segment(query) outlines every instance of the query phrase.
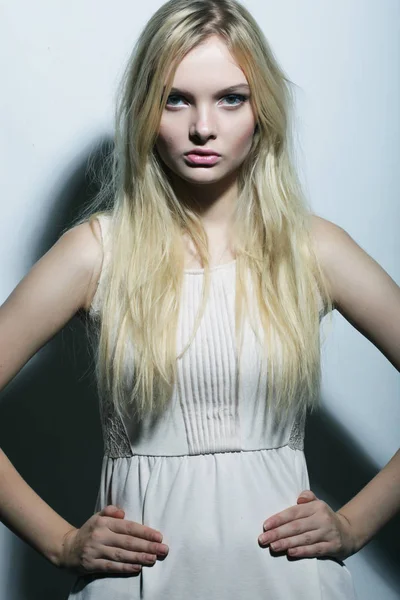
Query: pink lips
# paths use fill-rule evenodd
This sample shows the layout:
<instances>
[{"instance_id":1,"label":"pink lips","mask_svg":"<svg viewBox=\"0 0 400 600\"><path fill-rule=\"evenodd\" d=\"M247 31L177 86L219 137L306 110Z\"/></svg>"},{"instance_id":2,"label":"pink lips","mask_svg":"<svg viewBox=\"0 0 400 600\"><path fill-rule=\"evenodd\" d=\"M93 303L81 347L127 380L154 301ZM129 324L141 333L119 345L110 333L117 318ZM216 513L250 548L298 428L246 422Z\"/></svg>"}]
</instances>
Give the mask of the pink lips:
<instances>
[{"instance_id":1,"label":"pink lips","mask_svg":"<svg viewBox=\"0 0 400 600\"><path fill-rule=\"evenodd\" d=\"M220 157L219 156L214 154L204 155L194 153L190 153L185 156L188 160L188 161L194 164L205 165L212 165L216 163Z\"/></svg>"}]
</instances>

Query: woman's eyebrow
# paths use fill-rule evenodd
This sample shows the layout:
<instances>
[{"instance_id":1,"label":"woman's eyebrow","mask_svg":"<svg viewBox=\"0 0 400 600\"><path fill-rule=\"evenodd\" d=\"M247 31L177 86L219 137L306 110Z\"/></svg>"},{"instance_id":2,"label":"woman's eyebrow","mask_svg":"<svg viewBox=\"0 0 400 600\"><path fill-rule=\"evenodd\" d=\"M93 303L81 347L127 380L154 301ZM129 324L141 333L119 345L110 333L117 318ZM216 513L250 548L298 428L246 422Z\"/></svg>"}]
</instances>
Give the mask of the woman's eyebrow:
<instances>
[{"instance_id":1,"label":"woman's eyebrow","mask_svg":"<svg viewBox=\"0 0 400 600\"><path fill-rule=\"evenodd\" d=\"M248 90L250 89L249 85L246 83L241 83L239 84L233 85L223 89L219 90L215 95L218 96L224 94L232 93L238 89L244 89L244 88ZM193 95L187 90L182 89L173 87L172 89L171 87L171 94L183 94L189 96ZM164 89L165 91L165 86Z\"/></svg>"}]
</instances>

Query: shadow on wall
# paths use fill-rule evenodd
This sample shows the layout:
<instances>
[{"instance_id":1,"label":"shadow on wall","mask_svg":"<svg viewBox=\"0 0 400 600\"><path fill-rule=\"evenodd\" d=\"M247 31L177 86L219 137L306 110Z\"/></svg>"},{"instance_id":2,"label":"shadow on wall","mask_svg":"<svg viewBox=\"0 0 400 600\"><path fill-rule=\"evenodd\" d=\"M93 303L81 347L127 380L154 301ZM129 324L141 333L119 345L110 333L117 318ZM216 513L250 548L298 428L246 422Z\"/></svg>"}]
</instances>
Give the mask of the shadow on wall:
<instances>
[{"instance_id":1,"label":"shadow on wall","mask_svg":"<svg viewBox=\"0 0 400 600\"><path fill-rule=\"evenodd\" d=\"M317 496L324 500L336 511L344 505L364 487L378 472L377 468L337 421L321 410L316 415L308 415L305 436L305 449L311 489L315 492ZM400 513L390 521L360 552L368 553L369 567L380 574L394 591L400 592L400 520Z\"/></svg>"},{"instance_id":2,"label":"shadow on wall","mask_svg":"<svg viewBox=\"0 0 400 600\"><path fill-rule=\"evenodd\" d=\"M88 346L83 322L76 315L22 370L1 394L0 409L0 445L23 477L46 502L74 526L81 526L93 513L100 479L102 452L101 428L94 381L92 359ZM89 156L96 172L102 156L110 151L113 142L109 137L98 142L68 179L53 204L53 211L46 213L47 223L44 223L44 234L33 254L32 263L37 261L56 241L62 232L77 216L98 190L98 185L87 172ZM10 590L10 598L43 600L67 597L74 576L55 568L27 545L17 544L14 569L20 573L17 590ZM19 553L22 546L25 554Z\"/></svg>"},{"instance_id":3,"label":"shadow on wall","mask_svg":"<svg viewBox=\"0 0 400 600\"><path fill-rule=\"evenodd\" d=\"M23 477L42 498L71 524L77 526L82 524L93 514L100 474L102 453L101 429L94 386L88 381L88 376L81 380L89 366L89 360L84 348L84 327L75 319L40 352L34 366L24 369L6 390L0 405L0 445ZM9 590L7 598L18 600L50 600L66 598L73 576L54 567L27 545L18 544L13 566L19 574L17 590Z\"/></svg>"},{"instance_id":4,"label":"shadow on wall","mask_svg":"<svg viewBox=\"0 0 400 600\"><path fill-rule=\"evenodd\" d=\"M101 430L90 354L86 344L84 325L75 317L64 329L55 336L4 390L0 405L0 444L20 473L42 498L68 521L77 527L83 524L93 513L100 477L102 454ZM318 488L321 497L330 498L337 508L358 492L377 472L368 458L357 449L352 439L330 418L321 412L308 419L306 431L306 454L310 473L311 489ZM11 592L10 596L22 600L51 600L67 597L74 576L56 569L26 544L23 555L15 556L20 578L17 590ZM86 179L86 163L70 179L55 204L54 214L50 215L45 239L41 241L36 260L56 241L60 232L75 216L77 211L92 195L95 190ZM399 555L400 519L396 518L378 534L372 543L374 561L384 563L395 589L400 589L399 565L394 557ZM110 140L105 140L99 151L99 156L110 147Z\"/></svg>"}]
</instances>

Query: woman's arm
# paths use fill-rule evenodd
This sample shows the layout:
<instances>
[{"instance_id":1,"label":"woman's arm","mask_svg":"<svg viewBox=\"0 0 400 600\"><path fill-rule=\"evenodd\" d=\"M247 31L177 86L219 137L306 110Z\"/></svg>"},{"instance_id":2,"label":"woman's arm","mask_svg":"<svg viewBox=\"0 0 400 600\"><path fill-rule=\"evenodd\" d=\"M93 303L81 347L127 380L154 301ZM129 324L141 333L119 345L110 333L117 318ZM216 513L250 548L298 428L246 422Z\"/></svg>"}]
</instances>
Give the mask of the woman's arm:
<instances>
[{"instance_id":1,"label":"woman's arm","mask_svg":"<svg viewBox=\"0 0 400 600\"><path fill-rule=\"evenodd\" d=\"M0 308L0 390L4 388L38 350L43 346L80 310L89 308L101 267L102 257L101 248L88 223L84 223L65 233L57 242L29 271ZM4 453L0 450L0 519L11 529L55 564L58 564L63 536L73 527L50 508L30 487L17 472Z\"/></svg>"},{"instance_id":2,"label":"woman's arm","mask_svg":"<svg viewBox=\"0 0 400 600\"><path fill-rule=\"evenodd\" d=\"M344 229L327 220L313 216L313 231L316 250L329 284L335 307L353 327L376 346L400 373L400 288L384 269L358 245Z\"/></svg>"},{"instance_id":3,"label":"woman's arm","mask_svg":"<svg viewBox=\"0 0 400 600\"><path fill-rule=\"evenodd\" d=\"M89 518L81 528L77 529L68 523L42 500L22 478L4 454L0 450L0 519L13 531L57 566L85 573L95 572L133 575L139 573L144 565L150 567L168 554L168 546L161 544L163 537L161 532L137 522L126 520L124 511L114 506L105 506L103 510ZM4 388L30 358L66 324L81 309L88 310L94 295L101 268L102 256L100 233L96 224L96 233L92 233L91 227L84 223L67 232L31 270L15 289L0 309L0 389Z\"/></svg>"},{"instance_id":4,"label":"woman's arm","mask_svg":"<svg viewBox=\"0 0 400 600\"><path fill-rule=\"evenodd\" d=\"M354 535L355 545L355 552L359 550L370 541L373 536L396 514L400 508L400 451L399 449L385 467L351 500L337 512L346 518L350 525Z\"/></svg>"},{"instance_id":5,"label":"woman's arm","mask_svg":"<svg viewBox=\"0 0 400 600\"><path fill-rule=\"evenodd\" d=\"M400 288L381 266L358 245L345 230L326 220L315 217L314 222L315 239L320 257L330 285L336 308L351 324L380 350L396 369L400 372ZM397 451L389 462L357 495L337 512L342 515L349 521L356 538L356 549L363 547L400 508L400 451Z\"/></svg>"},{"instance_id":6,"label":"woman's arm","mask_svg":"<svg viewBox=\"0 0 400 600\"><path fill-rule=\"evenodd\" d=\"M360 550L400 509L400 451L397 451L389 462L359 493L336 513L324 502L317 499L311 491L303 490L296 505L268 518L264 523L265 533L259 539L261 543L274 543L274 549L285 551L296 557L305 557L329 555L344 558ZM313 216L313 236L316 250L329 285L335 307L351 324L380 350L396 369L400 371L400 288L382 267L359 246L346 231L327 220Z\"/></svg>"}]
</instances>

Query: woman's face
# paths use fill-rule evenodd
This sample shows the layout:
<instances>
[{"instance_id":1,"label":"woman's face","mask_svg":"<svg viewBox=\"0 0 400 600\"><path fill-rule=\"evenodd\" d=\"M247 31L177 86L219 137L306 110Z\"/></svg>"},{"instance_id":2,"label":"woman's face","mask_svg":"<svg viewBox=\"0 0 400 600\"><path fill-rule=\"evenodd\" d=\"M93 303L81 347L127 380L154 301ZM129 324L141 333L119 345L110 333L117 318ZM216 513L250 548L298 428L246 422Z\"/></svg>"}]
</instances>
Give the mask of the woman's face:
<instances>
[{"instance_id":1,"label":"woman's face","mask_svg":"<svg viewBox=\"0 0 400 600\"><path fill-rule=\"evenodd\" d=\"M249 101L250 92L246 77L220 38L213 36L189 52L180 63L176 71L172 89L163 111L156 147L163 162L177 175L188 182L200 184L216 182L235 172L245 159L251 147L256 123L252 108ZM216 152L220 156L212 158L209 163L199 163L195 155L191 161L188 152L202 149Z\"/></svg>"}]
</instances>

